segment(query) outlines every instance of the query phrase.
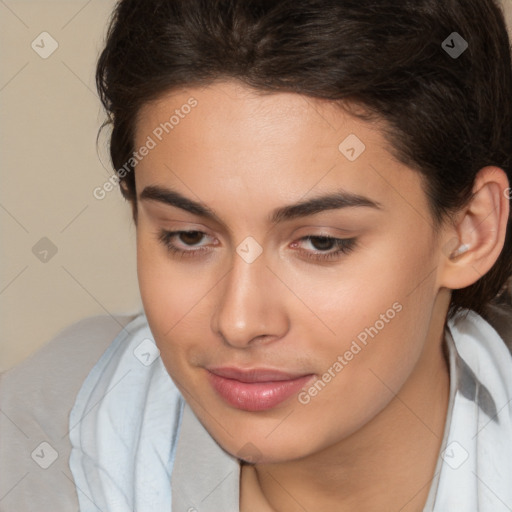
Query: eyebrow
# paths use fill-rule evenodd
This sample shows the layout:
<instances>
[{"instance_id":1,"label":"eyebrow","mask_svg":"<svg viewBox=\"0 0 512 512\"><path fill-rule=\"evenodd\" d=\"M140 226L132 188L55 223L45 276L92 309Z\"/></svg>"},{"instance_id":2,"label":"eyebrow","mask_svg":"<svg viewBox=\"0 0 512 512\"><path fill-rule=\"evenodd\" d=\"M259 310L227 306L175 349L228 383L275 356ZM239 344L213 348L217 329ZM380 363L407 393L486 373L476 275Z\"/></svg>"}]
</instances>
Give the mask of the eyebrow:
<instances>
[{"instance_id":1,"label":"eyebrow","mask_svg":"<svg viewBox=\"0 0 512 512\"><path fill-rule=\"evenodd\" d=\"M368 207L377 209L381 209L381 204L366 197L359 195L343 191L339 191L334 193L312 198L307 200L275 209L269 217L269 223L278 223L316 214L329 210L339 209L351 207ZM192 214L223 224L220 218L209 207L202 203L190 199L182 195L177 191L159 186L151 185L144 188L139 197L139 200L147 200L154 201L182 209Z\"/></svg>"}]
</instances>

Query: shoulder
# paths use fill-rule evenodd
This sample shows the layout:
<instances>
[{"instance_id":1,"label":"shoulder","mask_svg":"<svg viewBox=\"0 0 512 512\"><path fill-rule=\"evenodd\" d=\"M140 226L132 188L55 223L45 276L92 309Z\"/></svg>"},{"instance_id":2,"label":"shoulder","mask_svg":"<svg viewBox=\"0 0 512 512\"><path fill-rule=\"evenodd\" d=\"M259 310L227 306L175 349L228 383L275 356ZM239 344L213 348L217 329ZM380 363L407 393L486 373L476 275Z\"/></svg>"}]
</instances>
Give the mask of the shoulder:
<instances>
[{"instance_id":1,"label":"shoulder","mask_svg":"<svg viewBox=\"0 0 512 512\"><path fill-rule=\"evenodd\" d=\"M60 511L78 509L78 504L68 464L71 447L68 437L69 415L80 387L92 368L119 333L140 314L110 316L106 315L90 317L77 322L62 330L47 344L20 364L0 375L0 473L4 475L0 482L1 510L22 512L37 509Z\"/></svg>"},{"instance_id":2,"label":"shoulder","mask_svg":"<svg viewBox=\"0 0 512 512\"><path fill-rule=\"evenodd\" d=\"M123 315L111 316L103 315L83 319L61 330L53 339L32 355L15 367L1 374L1 389L3 400L7 400L17 395L14 401L16 405L27 404L37 406L42 399L47 405L49 400L61 405L74 399L83 381L91 369L116 336L138 315Z\"/></svg>"}]
</instances>

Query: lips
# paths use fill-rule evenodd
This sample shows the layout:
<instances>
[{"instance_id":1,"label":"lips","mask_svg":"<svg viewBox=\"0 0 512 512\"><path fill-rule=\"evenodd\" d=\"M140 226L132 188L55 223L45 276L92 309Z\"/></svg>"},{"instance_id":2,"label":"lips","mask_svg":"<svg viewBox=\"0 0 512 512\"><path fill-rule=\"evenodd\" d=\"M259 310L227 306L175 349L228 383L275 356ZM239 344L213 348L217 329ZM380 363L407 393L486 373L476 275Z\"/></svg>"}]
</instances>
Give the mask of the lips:
<instances>
[{"instance_id":1,"label":"lips","mask_svg":"<svg viewBox=\"0 0 512 512\"><path fill-rule=\"evenodd\" d=\"M272 369L241 369L229 367L207 369L208 379L213 388L225 402L238 409L253 412L267 410L272 408L283 402L302 389L309 380L313 378L315 374L292 374Z\"/></svg>"}]
</instances>

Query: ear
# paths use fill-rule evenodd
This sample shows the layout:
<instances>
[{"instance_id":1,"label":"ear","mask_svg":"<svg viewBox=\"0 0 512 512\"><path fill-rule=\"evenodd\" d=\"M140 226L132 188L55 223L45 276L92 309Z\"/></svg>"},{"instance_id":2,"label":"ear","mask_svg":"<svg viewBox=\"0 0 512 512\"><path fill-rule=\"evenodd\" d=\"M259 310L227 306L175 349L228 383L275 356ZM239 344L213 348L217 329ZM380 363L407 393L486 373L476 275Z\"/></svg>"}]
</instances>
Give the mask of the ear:
<instances>
[{"instance_id":1,"label":"ear","mask_svg":"<svg viewBox=\"0 0 512 512\"><path fill-rule=\"evenodd\" d=\"M441 263L442 269L439 275L441 287L452 289L460 289L471 285L486 274L492 267L497 260L504 246L506 232L509 219L509 207L511 191L506 173L500 168L492 166L482 168L478 173L472 191L472 198L454 217L449 227L443 234L441 242L443 249Z\"/></svg>"}]
</instances>

